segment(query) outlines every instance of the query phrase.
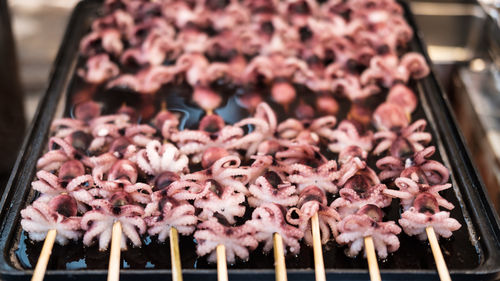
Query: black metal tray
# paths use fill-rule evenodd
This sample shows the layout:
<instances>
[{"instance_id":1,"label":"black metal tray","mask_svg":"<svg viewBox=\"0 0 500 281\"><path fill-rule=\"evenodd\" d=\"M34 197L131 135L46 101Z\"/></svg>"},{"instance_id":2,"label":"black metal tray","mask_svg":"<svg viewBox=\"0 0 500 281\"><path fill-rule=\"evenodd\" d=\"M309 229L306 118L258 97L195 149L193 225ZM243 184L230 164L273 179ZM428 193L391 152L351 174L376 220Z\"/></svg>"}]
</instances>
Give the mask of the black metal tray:
<instances>
[{"instance_id":1,"label":"black metal tray","mask_svg":"<svg viewBox=\"0 0 500 281\"><path fill-rule=\"evenodd\" d=\"M428 130L432 133L442 161L451 170L453 190L449 190L443 195L456 206L451 215L460 221L462 228L449 240L440 240L453 280L494 280L500 278L500 235L499 220L491 205L484 188L472 163L461 134L458 129L447 99L434 75L432 74L412 86L419 96L420 104L416 114L425 117L430 123ZM74 10L53 69L49 86L40 104L4 193L0 201L0 245L2 252L0 259L0 280L28 280L32 273L30 264L36 262L37 257L32 255L27 262L19 259L18 252L28 247L34 254L41 250L41 243L27 243L20 228L20 212L35 196L30 184L35 175L37 160L45 148L52 120L68 111L68 98L75 82L73 78L78 60L78 47L80 39L87 31L101 4L98 0L81 1ZM438 279L432 260L432 255L427 244L401 234L401 249L380 264L383 280L406 280ZM86 255L97 259L80 270L66 264L68 257L81 250L81 243L64 247L55 246L45 280L65 280L69 279L88 280L95 278L105 279L108 254L87 249ZM325 262L327 278L333 280L369 280L366 262L363 258L350 259L341 254L341 248L325 251ZM229 268L229 279L234 280L252 280L257 279L274 280L272 256L259 255L260 262L237 263ZM123 263L122 280L157 280L170 278L169 260L165 260L163 265L153 269L140 263ZM288 275L289 280L314 280L311 249L306 249L297 257L287 257ZM183 259L183 273L186 280L217 279L215 266L204 264L195 265ZM410 43L410 50L422 53L430 63L425 47L406 3L401 3L405 10L407 20L415 32L415 37ZM168 244L149 243L147 250L162 259L168 259ZM183 241L181 245L181 257L193 257L193 249L182 245L193 245L192 241ZM394 219L399 216L397 206L387 216ZM124 252L125 259L132 254ZM141 259L140 253L135 259Z\"/></svg>"}]
</instances>

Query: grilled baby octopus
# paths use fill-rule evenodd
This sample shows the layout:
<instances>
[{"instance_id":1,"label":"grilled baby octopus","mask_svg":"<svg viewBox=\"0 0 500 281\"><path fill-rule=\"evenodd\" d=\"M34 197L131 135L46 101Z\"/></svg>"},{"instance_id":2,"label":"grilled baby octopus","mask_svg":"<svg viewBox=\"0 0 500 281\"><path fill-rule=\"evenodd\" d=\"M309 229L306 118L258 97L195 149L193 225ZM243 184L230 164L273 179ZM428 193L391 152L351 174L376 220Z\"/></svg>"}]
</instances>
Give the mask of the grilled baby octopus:
<instances>
[{"instance_id":1,"label":"grilled baby octopus","mask_svg":"<svg viewBox=\"0 0 500 281\"><path fill-rule=\"evenodd\" d=\"M43 241L45 238L49 230L54 229L57 231L56 240L59 244L64 245L70 240L78 240L81 236L81 229L80 225L81 217L77 217L77 203L70 195L58 195L48 201L43 198L40 198L21 211L22 221L21 219L21 224L24 230L28 232L30 239L37 241Z\"/></svg>"},{"instance_id":2,"label":"grilled baby octopus","mask_svg":"<svg viewBox=\"0 0 500 281\"><path fill-rule=\"evenodd\" d=\"M393 221L382 222L383 212L376 205L365 205L355 214L350 215L344 218L338 225L338 230L340 234L336 239L339 244L348 244L350 248L346 251L346 255L353 257L357 255L364 247L364 237L371 236L373 240L378 257L382 259L386 258L389 252L393 252L399 249L400 243L396 235L400 233L401 229Z\"/></svg>"}]
</instances>

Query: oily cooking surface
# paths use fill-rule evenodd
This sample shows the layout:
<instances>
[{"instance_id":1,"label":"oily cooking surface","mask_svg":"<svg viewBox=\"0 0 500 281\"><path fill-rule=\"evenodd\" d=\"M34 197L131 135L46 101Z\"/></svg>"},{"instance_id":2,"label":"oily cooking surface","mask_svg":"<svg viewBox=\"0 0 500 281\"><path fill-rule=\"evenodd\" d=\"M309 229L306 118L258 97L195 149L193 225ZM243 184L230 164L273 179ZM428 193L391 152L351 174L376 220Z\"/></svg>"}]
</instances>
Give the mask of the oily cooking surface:
<instances>
[{"instance_id":1,"label":"oily cooking surface","mask_svg":"<svg viewBox=\"0 0 500 281\"><path fill-rule=\"evenodd\" d=\"M155 97L147 96L142 96L132 92L115 89L108 90L104 87L92 88L82 83L77 77L71 88L71 96L75 101L83 92L94 93L94 100L104 103L104 112L113 113L124 101L129 105L137 105L137 109L147 111L153 106L157 112L162 101L167 101L168 109L182 111L186 120L185 127L194 128L204 112L187 102L191 88L187 85L173 86L165 85ZM382 263L381 268L433 268L432 259L427 245L405 235L400 234L401 248L393 255L389 256L388 260ZM63 247L56 246L53 264L54 268L78 267L85 263L88 268L105 268L107 257L106 253L94 255L97 251L95 247L82 249L81 244L74 247ZM442 241L445 256L450 256L449 264L450 268L471 268L478 264L477 255L461 255L461 253L476 253L471 244L465 227L461 227L449 241ZM167 250L169 246L163 245L157 246L157 242L153 237L152 242L148 244L149 238L145 238L145 246L141 249L130 249L124 255L125 263L132 268L147 268L152 267L165 268L169 267L168 257L159 262L155 257L156 253L155 249L163 247ZM226 96L222 109L214 110L230 124L249 114L244 109L238 106L234 101L233 93L237 91L233 86L221 84L218 92ZM344 256L342 247L331 245L325 255L325 263L328 268L365 268L365 263L359 258L352 260ZM210 267L203 258L196 259L193 242L186 237L181 244L181 249L184 267L189 268L193 267L202 268ZM272 268L272 256L266 256L261 259L257 249L250 257L248 262L237 262L235 268L255 267L262 268ZM311 267L312 254L310 249L302 245L299 259L292 256L288 257L287 264L289 268L297 268ZM299 100L305 101L309 104L314 105L314 95L307 89L298 85L294 85L298 94L298 99L291 105L292 109L297 105ZM457 207L452 212L452 217L459 219L461 224L465 225L459 210L460 206L452 192L448 190L442 194ZM287 116L295 117L291 111L286 112L268 96L265 100L273 107L281 121L285 120ZM342 120L346 117L350 103L347 99L339 97L340 111L337 116L338 120ZM29 256L35 256L40 247L41 243L24 242L24 235L20 245L25 245ZM392 206L384 210L387 214L386 219L397 219L399 215L399 206L393 202ZM369 103L374 107L385 99L384 93L370 99ZM66 254L74 257L72 262L59 260L59 256L65 256L68 249L77 250L76 254L70 253ZM411 120L415 120L424 115L420 105ZM20 260L27 266L22 247L18 252ZM337 155L329 152L328 157L335 160ZM415 265L415 252L417 257L424 257ZM374 168L374 159L369 159L370 166ZM460 245L460 250L455 250L456 245ZM67 112L72 111L69 104ZM414 249L415 243L419 247ZM268 91L264 86L263 91ZM329 198L330 203L334 198Z\"/></svg>"}]
</instances>

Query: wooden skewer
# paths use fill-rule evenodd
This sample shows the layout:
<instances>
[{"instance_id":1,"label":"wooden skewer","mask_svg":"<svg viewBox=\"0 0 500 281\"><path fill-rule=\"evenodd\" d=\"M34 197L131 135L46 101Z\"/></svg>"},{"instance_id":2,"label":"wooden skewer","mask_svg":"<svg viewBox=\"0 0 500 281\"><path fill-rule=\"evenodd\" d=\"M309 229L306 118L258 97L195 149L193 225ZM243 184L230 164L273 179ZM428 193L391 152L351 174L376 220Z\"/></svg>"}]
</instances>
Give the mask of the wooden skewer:
<instances>
[{"instance_id":1,"label":"wooden skewer","mask_svg":"<svg viewBox=\"0 0 500 281\"><path fill-rule=\"evenodd\" d=\"M371 281L381 281L381 277L377 261L374 244L373 240L371 236L368 236L364 238L365 249L368 262L368 264L370 276Z\"/></svg>"},{"instance_id":2,"label":"wooden skewer","mask_svg":"<svg viewBox=\"0 0 500 281\"><path fill-rule=\"evenodd\" d=\"M445 261L440 248L437 237L434 230L432 226L427 226L426 231L428 238L433 254L438 272L441 281L451 281L451 278Z\"/></svg>"},{"instance_id":3,"label":"wooden skewer","mask_svg":"<svg viewBox=\"0 0 500 281\"><path fill-rule=\"evenodd\" d=\"M216 249L217 259L217 265L218 281L228 281L227 264L226 259L225 246L221 244L219 244Z\"/></svg>"},{"instance_id":4,"label":"wooden skewer","mask_svg":"<svg viewBox=\"0 0 500 281\"><path fill-rule=\"evenodd\" d=\"M50 229L52 230L49 230L46 236L39 258L35 267L33 275L31 280L34 281L41 281L44 279L44 275L48 264L57 233L58 232L54 229Z\"/></svg>"},{"instance_id":5,"label":"wooden skewer","mask_svg":"<svg viewBox=\"0 0 500 281\"><path fill-rule=\"evenodd\" d=\"M313 243L314 260L315 266L315 273L316 281L326 281L326 278L323 257L322 250L322 246L320 234L319 222L318 213L315 213L311 219L311 223Z\"/></svg>"},{"instance_id":6,"label":"wooden skewer","mask_svg":"<svg viewBox=\"0 0 500 281\"><path fill-rule=\"evenodd\" d=\"M121 244L122 232L122 227L120 222L116 221L113 225L112 234L111 246L109 264L107 281L119 281L120 265Z\"/></svg>"},{"instance_id":7,"label":"wooden skewer","mask_svg":"<svg viewBox=\"0 0 500 281\"><path fill-rule=\"evenodd\" d=\"M178 237L178 232L176 228L172 227L170 229L170 248L171 258L172 276L172 280L175 281L183 281L181 267L180 255Z\"/></svg>"},{"instance_id":8,"label":"wooden skewer","mask_svg":"<svg viewBox=\"0 0 500 281\"><path fill-rule=\"evenodd\" d=\"M275 271L275 280L278 281L287 281L286 267L284 255L284 251L282 238L280 234L276 233L273 234L274 249Z\"/></svg>"}]
</instances>

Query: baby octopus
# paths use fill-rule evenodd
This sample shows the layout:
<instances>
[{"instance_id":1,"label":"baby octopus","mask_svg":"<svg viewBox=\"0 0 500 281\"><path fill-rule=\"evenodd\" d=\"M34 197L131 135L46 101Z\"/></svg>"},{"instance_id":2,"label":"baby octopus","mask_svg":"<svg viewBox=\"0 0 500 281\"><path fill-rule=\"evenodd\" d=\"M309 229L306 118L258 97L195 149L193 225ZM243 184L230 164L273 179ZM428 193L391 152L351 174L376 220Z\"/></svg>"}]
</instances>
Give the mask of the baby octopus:
<instances>
[{"instance_id":1,"label":"baby octopus","mask_svg":"<svg viewBox=\"0 0 500 281\"><path fill-rule=\"evenodd\" d=\"M82 163L76 160L71 160L63 163L58 172L58 176L43 170L37 171L37 181L32 182L32 188L42 193L44 198L52 198L60 194L66 193L73 197L77 203L79 211L84 212L88 209L85 204L89 204L94 198L89 189L93 188L93 179L91 175L85 173L85 169Z\"/></svg>"},{"instance_id":2,"label":"baby octopus","mask_svg":"<svg viewBox=\"0 0 500 281\"><path fill-rule=\"evenodd\" d=\"M337 187L336 182L339 175L337 169L337 163L333 160L331 160L315 168L302 164L293 164L289 166L285 169L288 174L287 180L292 183L297 185L298 192L302 192L305 188L312 185L317 187L326 192L333 193L337 193Z\"/></svg>"},{"instance_id":3,"label":"baby octopus","mask_svg":"<svg viewBox=\"0 0 500 281\"><path fill-rule=\"evenodd\" d=\"M146 149L140 150L137 154L136 162L143 171L150 175L157 175L163 172L168 171L176 173L188 171L188 164L189 160L187 156L179 152L179 151L173 144L167 143L162 145L158 140L153 140L146 145Z\"/></svg>"},{"instance_id":4,"label":"baby octopus","mask_svg":"<svg viewBox=\"0 0 500 281\"><path fill-rule=\"evenodd\" d=\"M392 179L400 176L404 172L405 175L411 175L412 173L416 173L423 178L422 180L432 185L437 184L443 184L447 182L449 178L449 171L444 165L437 161L429 159L435 152L435 146L430 146L420 151L414 153L412 157L404 159L392 156L387 156L378 160L376 164L381 171L379 175L380 180Z\"/></svg>"},{"instance_id":5,"label":"baby octopus","mask_svg":"<svg viewBox=\"0 0 500 281\"><path fill-rule=\"evenodd\" d=\"M160 201L155 215L144 218L149 228L147 232L151 235L158 235L158 239L163 242L169 237L170 230L171 226L178 230L179 233L183 235L191 235L195 229L199 219L195 215L195 207L186 201L178 201L172 198L162 198Z\"/></svg>"},{"instance_id":6,"label":"baby octopus","mask_svg":"<svg viewBox=\"0 0 500 281\"><path fill-rule=\"evenodd\" d=\"M57 231L56 240L59 244L64 245L70 240L78 240L81 236L81 230L80 223L81 217L77 217L77 203L70 195L58 195L47 201L41 198L40 198L21 211L22 218L21 223L23 229L28 232L30 239L37 241L43 241L45 238L49 230L54 229Z\"/></svg>"},{"instance_id":7,"label":"baby octopus","mask_svg":"<svg viewBox=\"0 0 500 281\"><path fill-rule=\"evenodd\" d=\"M350 215L344 218L338 225L339 234L336 239L339 244L348 244L349 248L345 253L350 257L355 257L364 247L364 238L368 236L372 237L377 253L379 258L383 259L387 258L388 252L394 252L399 248L400 244L397 236L402 230L392 221L382 222L383 212L376 205L365 205L355 214Z\"/></svg>"},{"instance_id":8,"label":"baby octopus","mask_svg":"<svg viewBox=\"0 0 500 281\"><path fill-rule=\"evenodd\" d=\"M257 207L267 203L275 203L286 207L290 206L294 206L298 201L298 197L296 194L296 187L288 183L284 183L278 174L272 171L267 171L264 175L257 178L254 184L249 185L249 191L251 195L248 197L248 201L249 205L253 207Z\"/></svg>"},{"instance_id":9,"label":"baby octopus","mask_svg":"<svg viewBox=\"0 0 500 281\"><path fill-rule=\"evenodd\" d=\"M312 122L308 120L306 121L301 121L294 119L288 119L281 123L279 125L277 129L278 133L281 138L290 140L297 139L308 141L312 144L318 145L321 138L328 140L335 138L335 132L334 128L336 124L336 118L333 116L326 116L320 118L314 119Z\"/></svg>"},{"instance_id":10,"label":"baby octopus","mask_svg":"<svg viewBox=\"0 0 500 281\"><path fill-rule=\"evenodd\" d=\"M226 149L230 149L234 146L236 141L242 137L244 133L242 129L236 126L226 126L224 121L220 116L211 114L204 117L200 122L198 130L183 130L172 135L172 140L178 145L180 152L189 156L190 156L193 163L197 163L201 162L204 152L213 147L218 147Z\"/></svg>"},{"instance_id":11,"label":"baby octopus","mask_svg":"<svg viewBox=\"0 0 500 281\"><path fill-rule=\"evenodd\" d=\"M430 142L432 138L431 134L424 131L427 124L425 120L421 119L404 128L387 131L380 131L374 134L375 141L379 141L378 145L374 148L373 153L378 155L387 150L389 150L390 154L395 157L401 157L410 153L418 152L424 149L426 144Z\"/></svg>"},{"instance_id":12,"label":"baby octopus","mask_svg":"<svg viewBox=\"0 0 500 281\"><path fill-rule=\"evenodd\" d=\"M88 247L92 244L94 239L98 240L100 251L105 251L111 240L112 230L114 222L121 222L122 230L121 248L126 249L127 238L137 247L142 244L140 236L146 232L146 224L142 217L145 211L139 206L132 204L132 200L128 194L124 192L117 192L112 195L109 200L103 199L96 199L91 204L93 210L86 212L82 218L81 223L81 227L85 232L83 239L83 243Z\"/></svg>"},{"instance_id":13,"label":"baby octopus","mask_svg":"<svg viewBox=\"0 0 500 281\"><path fill-rule=\"evenodd\" d=\"M255 237L255 230L247 223L240 226L225 226L218 222L214 217L197 225L197 230L194 234L197 244L197 249L196 251L199 256L203 256L210 254L208 258L208 262L215 262L217 261L215 248L219 245L224 245L226 250L226 258L229 263L234 263L237 257L243 260L247 260L249 257L249 250L252 251L258 246L258 242Z\"/></svg>"},{"instance_id":14,"label":"baby octopus","mask_svg":"<svg viewBox=\"0 0 500 281\"><path fill-rule=\"evenodd\" d=\"M259 242L264 242L263 252L269 252L273 246L273 234L276 233L280 234L283 240L283 245L286 252L288 248L288 251L293 254L297 254L300 249L300 245L299 241L303 236L303 232L299 229L291 225L286 222L282 207L276 204L271 203L269 204L265 204L255 209L252 214L252 219L246 223L250 226L253 227L256 232L254 236Z\"/></svg>"},{"instance_id":15,"label":"baby octopus","mask_svg":"<svg viewBox=\"0 0 500 281\"><path fill-rule=\"evenodd\" d=\"M363 134L355 123L347 120L343 120L338 126L336 130L334 130L330 136L329 141L328 147L331 151L336 152L340 152L346 147L355 145L361 148L365 151L369 151L372 149L373 137L373 131L367 131Z\"/></svg>"},{"instance_id":16,"label":"baby octopus","mask_svg":"<svg viewBox=\"0 0 500 281\"><path fill-rule=\"evenodd\" d=\"M453 209L454 205L439 195L439 192L447 189L451 188L451 184L434 185L430 185L425 183L420 183L418 180L418 175L414 174L410 178L400 177L395 180L395 183L399 190L385 189L387 190L382 191L388 196L401 199L401 204L406 212L413 204L416 197L422 192L426 192L434 196L437 201L439 205L449 210Z\"/></svg>"},{"instance_id":17,"label":"baby octopus","mask_svg":"<svg viewBox=\"0 0 500 281\"><path fill-rule=\"evenodd\" d=\"M233 126L241 128L247 126L252 126L252 131L235 141L231 146L232 149L246 149L246 157L249 158L259 152L263 152L266 145L270 142L276 141L274 136L277 126L277 119L275 113L267 103L260 103L256 109L253 117L243 119Z\"/></svg>"},{"instance_id":18,"label":"baby octopus","mask_svg":"<svg viewBox=\"0 0 500 281\"><path fill-rule=\"evenodd\" d=\"M340 197L331 203L331 207L335 208L339 213L343 217L356 213L363 205L371 204L381 208L388 207L391 203L391 198L384 194L384 190L387 190L386 186L378 181L374 181L375 178L371 178L367 177L362 174L356 174L348 180L340 191L339 190Z\"/></svg>"},{"instance_id":19,"label":"baby octopus","mask_svg":"<svg viewBox=\"0 0 500 281\"><path fill-rule=\"evenodd\" d=\"M426 227L431 226L433 227L437 235L448 239L452 234L452 232L458 230L462 225L456 220L449 217L451 213L444 211L439 211L439 205L435 195L424 192L417 196L412 206L408 210L401 214L401 218L399 222L405 233L411 236L417 235L420 240L427 240Z\"/></svg>"},{"instance_id":20,"label":"baby octopus","mask_svg":"<svg viewBox=\"0 0 500 281\"><path fill-rule=\"evenodd\" d=\"M313 185L311 185L303 190L300 195L300 198L296 208L289 209L286 217L288 222L295 225L299 225L299 229L303 230L305 242L311 246L313 241L312 236L310 220L314 214L318 214L320 232L321 236L321 241L324 245L329 241L331 236L335 237L338 235L337 228L337 224L340 219L339 215L335 209L327 205L327 200L324 191ZM294 218L294 214L298 217L299 218Z\"/></svg>"}]
</instances>

